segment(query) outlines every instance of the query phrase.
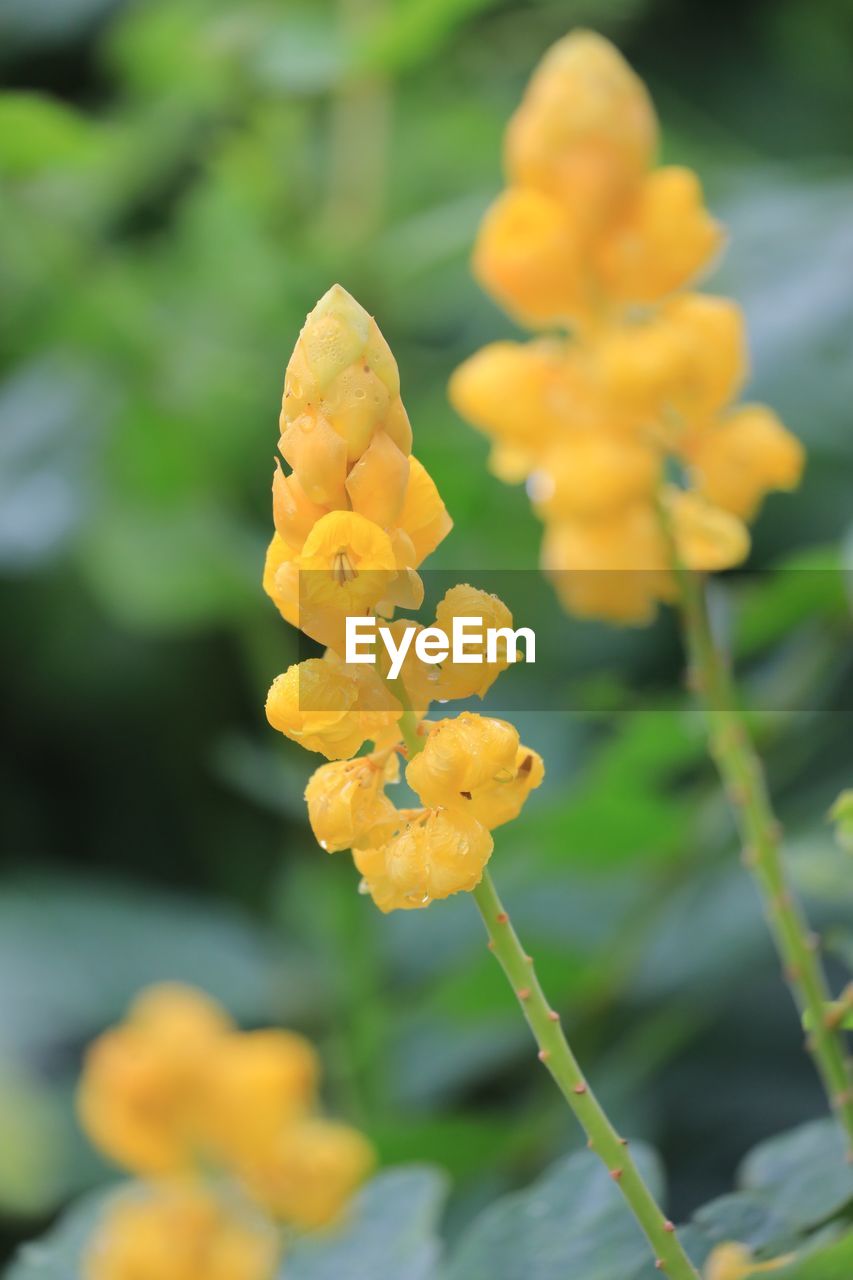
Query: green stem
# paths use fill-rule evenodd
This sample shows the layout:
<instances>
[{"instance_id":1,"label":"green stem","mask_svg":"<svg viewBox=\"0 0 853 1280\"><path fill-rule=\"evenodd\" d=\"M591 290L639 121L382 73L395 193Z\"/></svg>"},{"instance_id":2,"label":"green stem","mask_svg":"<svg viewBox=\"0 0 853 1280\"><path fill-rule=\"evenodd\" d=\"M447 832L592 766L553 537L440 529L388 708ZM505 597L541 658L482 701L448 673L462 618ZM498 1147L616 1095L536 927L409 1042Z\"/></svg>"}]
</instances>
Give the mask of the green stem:
<instances>
[{"instance_id":1,"label":"green stem","mask_svg":"<svg viewBox=\"0 0 853 1280\"><path fill-rule=\"evenodd\" d=\"M710 748L728 796L741 837L744 863L755 878L795 1004L810 1029L805 1043L813 1057L833 1109L844 1128L853 1158L853 1074L842 1034L832 1014L828 984L818 952L819 939L812 933L788 880L781 852L781 829L772 808L762 766L735 701L735 688L727 663L716 642L710 620L704 579L680 567L677 571L682 617L689 660L691 686L703 699L707 712Z\"/></svg>"},{"instance_id":2,"label":"green stem","mask_svg":"<svg viewBox=\"0 0 853 1280\"><path fill-rule=\"evenodd\" d=\"M664 1216L631 1155L626 1140L618 1135L588 1084L562 1030L558 1014L552 1010L537 979L532 958L523 949L488 871L484 871L482 881L472 892L490 939L489 946L498 960L517 999L539 1049L539 1060L545 1065L586 1134L589 1147L603 1162L653 1249L657 1268L673 1280L698 1280L698 1275L679 1241L673 1224ZM399 724L410 758L422 751L425 741L418 731L418 720L403 690L390 685L404 709Z\"/></svg>"},{"instance_id":3,"label":"green stem","mask_svg":"<svg viewBox=\"0 0 853 1280\"><path fill-rule=\"evenodd\" d=\"M666 1219L645 1182L630 1152L627 1141L618 1135L585 1078L560 1025L559 1016L550 1008L534 970L532 958L525 953L489 874L485 872L482 881L473 894L490 939L489 944L515 993L539 1049L539 1057L550 1073L588 1138L588 1146L603 1162L653 1249L658 1269L676 1280L697 1280L697 1273L678 1239L673 1224Z\"/></svg>"}]
</instances>

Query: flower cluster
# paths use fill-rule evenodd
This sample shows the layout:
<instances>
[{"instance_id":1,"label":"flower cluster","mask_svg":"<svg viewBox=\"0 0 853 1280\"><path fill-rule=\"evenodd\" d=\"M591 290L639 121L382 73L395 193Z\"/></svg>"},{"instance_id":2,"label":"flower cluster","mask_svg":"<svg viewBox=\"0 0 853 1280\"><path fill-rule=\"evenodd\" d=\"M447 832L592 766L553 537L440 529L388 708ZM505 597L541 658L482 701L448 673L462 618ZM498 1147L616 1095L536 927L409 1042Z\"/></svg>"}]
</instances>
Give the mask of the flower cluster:
<instances>
[{"instance_id":1,"label":"flower cluster","mask_svg":"<svg viewBox=\"0 0 853 1280\"><path fill-rule=\"evenodd\" d=\"M459 413L492 439L491 468L505 482L526 482L533 506L546 526L542 565L572 613L644 624L673 593L672 550L685 568L712 572L741 563L749 551L748 525L768 490L795 488L803 466L802 447L766 406L735 404L749 370L742 313L731 300L686 291L719 252L724 234L704 206L699 180L688 168L652 165L658 136L654 110L643 85L609 42L593 33L575 32L557 43L544 58L507 130L505 156L508 187L485 216L474 251L474 272L486 290L525 327L553 332L524 343L501 341L479 351L455 372L450 396Z\"/></svg>"},{"instance_id":2,"label":"flower cluster","mask_svg":"<svg viewBox=\"0 0 853 1280\"><path fill-rule=\"evenodd\" d=\"M90 1280L270 1280L281 1254L279 1223L301 1230L317 1229L337 1219L375 1161L371 1148L359 1132L323 1116L317 1106L319 1064L313 1047L298 1034L276 1029L239 1032L219 1005L198 991L173 984L148 989L134 1002L124 1022L101 1035L87 1051L78 1099L79 1115L89 1138L105 1155L141 1179L112 1200L87 1249L83 1274Z\"/></svg>"},{"instance_id":3,"label":"flower cluster","mask_svg":"<svg viewBox=\"0 0 853 1280\"><path fill-rule=\"evenodd\" d=\"M287 474L277 465L273 485L274 536L267 554L263 585L286 619L326 646L323 656L295 664L273 682L266 703L267 718L274 728L330 762L317 769L306 788L309 819L320 846L330 852L350 849L366 890L382 911L415 908L477 886L493 849L491 830L516 816L545 771L539 755L523 746L511 724L467 712L432 724L424 720L431 702L482 696L509 662L504 655L480 662L426 664L409 648L397 680L387 679L387 668L345 662L345 621L348 616L393 615L395 608L417 606L424 595L417 568L448 532L452 524L429 473L410 455L411 433L400 398L397 365L374 321L341 286L332 287L308 317L286 372L280 448L292 471ZM497 597L462 583L448 591L437 606L435 624L449 634L455 617L480 617L486 628L512 626L511 612ZM423 750L407 762L406 781L422 804L414 808L396 808L385 789L399 780L405 722ZM398 619L389 629L414 625Z\"/></svg>"}]
</instances>

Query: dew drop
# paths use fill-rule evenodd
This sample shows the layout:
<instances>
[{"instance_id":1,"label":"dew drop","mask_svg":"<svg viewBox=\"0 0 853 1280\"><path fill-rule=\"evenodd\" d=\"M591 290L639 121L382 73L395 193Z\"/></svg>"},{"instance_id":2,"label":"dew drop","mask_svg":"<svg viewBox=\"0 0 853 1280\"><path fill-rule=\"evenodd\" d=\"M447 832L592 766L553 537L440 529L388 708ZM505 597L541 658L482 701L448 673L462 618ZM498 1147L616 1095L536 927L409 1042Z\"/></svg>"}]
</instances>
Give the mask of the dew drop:
<instances>
[{"instance_id":1,"label":"dew drop","mask_svg":"<svg viewBox=\"0 0 853 1280\"><path fill-rule=\"evenodd\" d=\"M328 844L326 840L323 839L319 840L319 845L324 851L328 851Z\"/></svg>"},{"instance_id":2,"label":"dew drop","mask_svg":"<svg viewBox=\"0 0 853 1280\"><path fill-rule=\"evenodd\" d=\"M358 888L358 893L363 896L367 896L370 892L368 884L365 878L362 878L359 883Z\"/></svg>"}]
</instances>

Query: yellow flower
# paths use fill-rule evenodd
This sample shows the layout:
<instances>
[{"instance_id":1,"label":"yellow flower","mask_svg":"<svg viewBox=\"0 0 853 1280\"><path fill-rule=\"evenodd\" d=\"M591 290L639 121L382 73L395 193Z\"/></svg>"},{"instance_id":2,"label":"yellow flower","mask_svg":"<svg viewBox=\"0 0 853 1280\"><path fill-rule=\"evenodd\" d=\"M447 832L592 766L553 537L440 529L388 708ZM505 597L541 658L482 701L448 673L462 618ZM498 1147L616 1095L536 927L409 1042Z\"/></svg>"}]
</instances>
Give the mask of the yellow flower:
<instances>
[{"instance_id":1,"label":"yellow flower","mask_svg":"<svg viewBox=\"0 0 853 1280\"><path fill-rule=\"evenodd\" d=\"M576 31L553 45L532 77L523 101L510 122L506 136L505 159L509 182L549 193L580 212L589 225L598 225L632 190L652 160L657 143L657 123L654 110L644 85L609 41L591 32Z\"/></svg>"},{"instance_id":2,"label":"yellow flower","mask_svg":"<svg viewBox=\"0 0 853 1280\"><path fill-rule=\"evenodd\" d=\"M279 1248L275 1231L263 1220L239 1210L198 1185L180 1183L137 1188L114 1197L86 1248L82 1263L83 1280L272 1280L278 1262Z\"/></svg>"},{"instance_id":3,"label":"yellow flower","mask_svg":"<svg viewBox=\"0 0 853 1280\"><path fill-rule=\"evenodd\" d=\"M480 660L469 663L454 662L450 656L439 668L439 678L434 687L433 697L443 700L461 699L477 695L482 698L497 678L509 666L508 643L503 641L497 645L496 661L488 662L486 631L493 629L512 628L513 619L510 610L497 596L465 584L459 584L446 592L436 609L436 625L451 639L456 618L482 619L482 641L465 641L466 655Z\"/></svg>"},{"instance_id":4,"label":"yellow flower","mask_svg":"<svg viewBox=\"0 0 853 1280\"><path fill-rule=\"evenodd\" d=\"M232 1020L218 1002L199 990L184 984L170 982L155 985L144 990L132 1003L127 1014L127 1023L143 1032L152 1040L169 1046L178 1052L188 1051L192 1053L200 1046L206 1049L213 1040L233 1030Z\"/></svg>"},{"instance_id":5,"label":"yellow flower","mask_svg":"<svg viewBox=\"0 0 853 1280\"><path fill-rule=\"evenodd\" d=\"M211 1056L227 1036L230 1024L224 1012L200 993L179 987L162 987L147 993L132 1007L128 1022L101 1035L88 1047L77 1099L80 1120L92 1143L118 1163L144 1176L168 1173L186 1169L196 1156L200 1140L199 1093Z\"/></svg>"},{"instance_id":6,"label":"yellow flower","mask_svg":"<svg viewBox=\"0 0 853 1280\"><path fill-rule=\"evenodd\" d=\"M544 765L539 754L521 745L515 728L503 721L462 713L458 718L440 721L431 728L423 751L409 763L406 773L407 782L424 803L459 810L491 830L518 816L530 791L539 786L544 776Z\"/></svg>"},{"instance_id":7,"label":"yellow flower","mask_svg":"<svg viewBox=\"0 0 853 1280\"><path fill-rule=\"evenodd\" d=\"M686 168L670 166L656 170L647 176L624 216L603 238L595 255L600 293L608 299L626 304L655 302L690 282L720 249L723 241L722 227L704 208L701 186L695 173Z\"/></svg>"},{"instance_id":8,"label":"yellow flower","mask_svg":"<svg viewBox=\"0 0 853 1280\"><path fill-rule=\"evenodd\" d=\"M329 759L345 759L356 753L366 739L365 727L355 708L359 692L358 684L343 666L339 667L322 659L310 659L302 663L293 665L275 680L269 691L266 704L266 715L271 726L309 750L320 752Z\"/></svg>"},{"instance_id":9,"label":"yellow flower","mask_svg":"<svg viewBox=\"0 0 853 1280\"><path fill-rule=\"evenodd\" d=\"M390 745L399 739L398 722L402 709L372 667L346 664L334 652L329 652L321 659L310 659L292 666L275 680L269 691L266 706L267 719L272 726L308 750L320 752L330 760L350 759L368 739L379 745Z\"/></svg>"},{"instance_id":10,"label":"yellow flower","mask_svg":"<svg viewBox=\"0 0 853 1280\"><path fill-rule=\"evenodd\" d=\"M385 783L398 780L399 768L397 754L385 751L347 761L332 762L318 768L309 781L305 794L311 827L320 846L330 853L370 844L372 832L383 822L394 821L397 812L384 793Z\"/></svg>"},{"instance_id":11,"label":"yellow flower","mask_svg":"<svg viewBox=\"0 0 853 1280\"><path fill-rule=\"evenodd\" d=\"M263 575L263 589L274 603L285 620L293 626L299 626L299 601L298 578L294 561L296 554L276 531L267 549Z\"/></svg>"},{"instance_id":12,"label":"yellow flower","mask_svg":"<svg viewBox=\"0 0 853 1280\"><path fill-rule=\"evenodd\" d=\"M318 1229L333 1223L341 1217L354 1193L375 1166L375 1153L366 1139L356 1129L318 1117L307 1117L294 1124L269 1132L267 1142L256 1158L244 1168L244 1177L251 1192L275 1217L304 1230Z\"/></svg>"},{"instance_id":13,"label":"yellow flower","mask_svg":"<svg viewBox=\"0 0 853 1280\"><path fill-rule=\"evenodd\" d=\"M378 430L385 430L405 457L411 452L411 429L399 396L400 385L396 362L375 321L345 289L336 284L323 296L306 319L287 369L282 407L282 433L286 438L296 426L309 439L324 422L343 441L345 466L359 459ZM298 473L300 467L283 448L284 455ZM310 485L305 486L308 495L314 497Z\"/></svg>"},{"instance_id":14,"label":"yellow flower","mask_svg":"<svg viewBox=\"0 0 853 1280\"><path fill-rule=\"evenodd\" d=\"M390 580L396 575L396 562L389 535L376 524L355 512L334 511L321 518L314 526L306 540L297 563L300 574L300 601L302 606L330 609L342 615L362 613L371 608L387 592Z\"/></svg>"},{"instance_id":15,"label":"yellow flower","mask_svg":"<svg viewBox=\"0 0 853 1280\"><path fill-rule=\"evenodd\" d=\"M664 540L654 508L649 504L637 503L595 521L562 521L548 525L542 547L542 568L553 584L563 605L579 617L600 618L620 624L645 625L654 618L658 602L670 579Z\"/></svg>"},{"instance_id":16,"label":"yellow flower","mask_svg":"<svg viewBox=\"0 0 853 1280\"><path fill-rule=\"evenodd\" d=\"M484 826L462 812L443 809L424 809L399 813L400 828L385 844L376 848L354 850L353 858L376 905L385 913L397 909L417 909L461 891L470 891L479 883L493 848L492 838Z\"/></svg>"},{"instance_id":17,"label":"yellow flower","mask_svg":"<svg viewBox=\"0 0 853 1280\"><path fill-rule=\"evenodd\" d=\"M211 1058L203 1099L207 1143L211 1152L229 1162L241 1162L264 1150L269 1135L300 1118L314 1104L319 1074L319 1063L313 1047L301 1035L283 1030L269 1029L234 1034L219 1044Z\"/></svg>"},{"instance_id":18,"label":"yellow flower","mask_svg":"<svg viewBox=\"0 0 853 1280\"><path fill-rule=\"evenodd\" d=\"M409 764L406 771L406 781L427 806L464 807L460 800L497 777L508 781L512 776L519 744L518 733L512 725L501 720L465 712L455 718L442 720L431 727L423 749Z\"/></svg>"},{"instance_id":19,"label":"yellow flower","mask_svg":"<svg viewBox=\"0 0 853 1280\"><path fill-rule=\"evenodd\" d=\"M667 488L662 498L668 509L679 557L684 566L695 571L711 572L729 568L742 562L749 554L750 538L748 529L739 518L708 502L697 493Z\"/></svg>"},{"instance_id":20,"label":"yellow flower","mask_svg":"<svg viewBox=\"0 0 853 1280\"><path fill-rule=\"evenodd\" d=\"M689 455L698 488L709 501L744 519L750 519L756 512L767 492L771 490L792 491L799 483L805 461L804 449L796 437L786 430L772 410L760 405L747 405L734 410L718 423L699 433L697 442Z\"/></svg>"},{"instance_id":21,"label":"yellow flower","mask_svg":"<svg viewBox=\"0 0 853 1280\"><path fill-rule=\"evenodd\" d=\"M472 262L475 277L505 310L530 327L541 327L560 322L565 324L588 311L586 291L588 280L584 270L583 245L566 207L553 197L531 188L511 188L498 197L485 216L479 229Z\"/></svg>"},{"instance_id":22,"label":"yellow flower","mask_svg":"<svg viewBox=\"0 0 853 1280\"><path fill-rule=\"evenodd\" d=\"M762 1263L755 1262L750 1251L743 1245L736 1243L724 1243L715 1247L706 1262L704 1272L704 1280L748 1280L752 1277L771 1272L787 1265L793 1258L789 1255Z\"/></svg>"},{"instance_id":23,"label":"yellow flower","mask_svg":"<svg viewBox=\"0 0 853 1280\"><path fill-rule=\"evenodd\" d=\"M525 344L507 341L490 344L465 361L454 373L449 384L450 400L457 412L474 426L531 461L560 440L568 414L578 414L587 392L577 361L567 356L565 345L544 339ZM523 478L528 468L524 468L519 478Z\"/></svg>"},{"instance_id":24,"label":"yellow flower","mask_svg":"<svg viewBox=\"0 0 853 1280\"><path fill-rule=\"evenodd\" d=\"M409 538L414 555L413 567L417 567L439 544L451 530L453 523L433 481L426 469L414 456L410 456L408 478L402 507L395 526Z\"/></svg>"},{"instance_id":25,"label":"yellow flower","mask_svg":"<svg viewBox=\"0 0 853 1280\"><path fill-rule=\"evenodd\" d=\"M645 322L617 327L603 333L594 350L603 387L620 412L640 423L666 426L673 415L678 419L675 426L705 422L728 404L744 380L748 365L742 312L736 304L726 299L688 293L669 300L653 317Z\"/></svg>"},{"instance_id":26,"label":"yellow flower","mask_svg":"<svg viewBox=\"0 0 853 1280\"><path fill-rule=\"evenodd\" d=\"M550 451L530 477L529 490L537 514L544 520L563 519L586 519L602 517L637 500L651 500L661 480L661 456L659 451L646 442L599 429L573 433Z\"/></svg>"}]
</instances>

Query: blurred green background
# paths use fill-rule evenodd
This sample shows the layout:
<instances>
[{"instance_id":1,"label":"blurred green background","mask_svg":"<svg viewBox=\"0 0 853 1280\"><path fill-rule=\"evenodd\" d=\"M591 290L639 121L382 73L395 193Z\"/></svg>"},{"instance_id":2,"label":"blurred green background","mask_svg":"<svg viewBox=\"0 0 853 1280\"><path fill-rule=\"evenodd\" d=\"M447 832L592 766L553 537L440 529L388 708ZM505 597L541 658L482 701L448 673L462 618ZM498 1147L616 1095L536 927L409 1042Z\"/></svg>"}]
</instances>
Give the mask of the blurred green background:
<instances>
[{"instance_id":1,"label":"blurred green background","mask_svg":"<svg viewBox=\"0 0 853 1280\"><path fill-rule=\"evenodd\" d=\"M269 681L295 657L296 642L259 589L283 367L307 309L337 279L376 314L399 361L418 454L435 475L457 527L431 564L474 572L534 566L539 532L524 495L488 477L485 442L457 420L445 401L446 378L463 356L511 327L470 280L466 260L479 216L500 183L500 134L532 68L550 42L580 22L612 36L650 85L662 116L664 158L696 165L733 242L713 285L743 301L752 331L755 394L770 401L810 448L808 477L798 497L771 499L757 527L752 566L793 565L775 580L719 587L718 603L754 689L771 690L775 711L755 720L790 841L792 870L824 935L834 981L853 965L853 883L824 819L834 794L853 779L849 574L844 569L853 493L853 221L853 8L847 0L527 0L230 0L0 0L0 677L9 750L0 788L0 1216L5 1246L40 1229L66 1199L107 1175L75 1130L70 1100L82 1048L146 981L182 977L217 993L247 1025L286 1021L321 1042L332 1106L368 1129L386 1161L431 1159L451 1170L450 1234L502 1189L525 1182L579 1139L535 1057L467 898L384 919L360 896L350 860L321 855L307 829L301 793L313 761L267 728L262 705ZM824 1110L703 746L701 724L681 693L677 640L667 619L639 634L573 624L565 666L597 704L648 677L666 692L659 711L521 716L524 738L547 756L547 784L498 842L494 870L584 1060L622 1127L659 1145L669 1168L675 1217L728 1188L736 1161L756 1140Z\"/></svg>"}]
</instances>

